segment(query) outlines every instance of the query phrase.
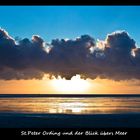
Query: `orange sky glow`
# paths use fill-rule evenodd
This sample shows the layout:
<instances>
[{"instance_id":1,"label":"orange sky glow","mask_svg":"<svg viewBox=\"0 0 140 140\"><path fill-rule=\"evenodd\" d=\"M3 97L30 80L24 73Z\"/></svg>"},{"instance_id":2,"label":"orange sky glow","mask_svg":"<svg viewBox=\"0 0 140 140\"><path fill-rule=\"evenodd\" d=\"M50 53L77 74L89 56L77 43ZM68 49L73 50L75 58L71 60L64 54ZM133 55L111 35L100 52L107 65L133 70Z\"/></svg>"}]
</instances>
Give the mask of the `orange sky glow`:
<instances>
[{"instance_id":1,"label":"orange sky glow","mask_svg":"<svg viewBox=\"0 0 140 140\"><path fill-rule=\"evenodd\" d=\"M98 78L93 80L89 79L85 80L81 79L79 75L78 75L69 80L62 79L60 78L51 80L47 78L43 78L42 80L10 80L4 81L6 80L0 80L0 94L130 94L134 93L135 94L139 94L140 92L140 81L138 80L132 79L134 80L116 81L106 79L102 79Z\"/></svg>"}]
</instances>

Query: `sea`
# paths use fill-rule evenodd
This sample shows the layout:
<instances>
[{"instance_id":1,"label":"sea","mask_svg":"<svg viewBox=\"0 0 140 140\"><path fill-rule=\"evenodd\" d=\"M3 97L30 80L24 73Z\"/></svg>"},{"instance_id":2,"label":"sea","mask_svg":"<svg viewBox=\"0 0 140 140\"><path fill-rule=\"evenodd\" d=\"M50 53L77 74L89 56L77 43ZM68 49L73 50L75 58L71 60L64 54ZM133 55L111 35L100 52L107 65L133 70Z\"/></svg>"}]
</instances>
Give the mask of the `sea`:
<instances>
[{"instance_id":1,"label":"sea","mask_svg":"<svg viewBox=\"0 0 140 140\"><path fill-rule=\"evenodd\" d=\"M94 114L125 114L136 113L140 113L140 95L51 95L45 94L37 95L31 94L27 95L19 94L21 95L16 94L16 95L5 94L1 94L0 97L0 113L14 113L43 114Z\"/></svg>"}]
</instances>

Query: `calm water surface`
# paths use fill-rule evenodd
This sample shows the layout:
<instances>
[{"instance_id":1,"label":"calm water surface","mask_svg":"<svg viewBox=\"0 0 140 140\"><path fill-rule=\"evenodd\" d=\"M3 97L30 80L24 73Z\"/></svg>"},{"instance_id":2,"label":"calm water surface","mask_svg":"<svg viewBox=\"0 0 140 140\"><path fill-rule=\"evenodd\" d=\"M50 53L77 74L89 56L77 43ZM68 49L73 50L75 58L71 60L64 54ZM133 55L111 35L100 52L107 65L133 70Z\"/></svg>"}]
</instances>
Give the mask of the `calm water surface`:
<instances>
[{"instance_id":1,"label":"calm water surface","mask_svg":"<svg viewBox=\"0 0 140 140\"><path fill-rule=\"evenodd\" d=\"M45 114L49 113L68 114L106 114L125 113L140 113L140 97L94 97L84 98L78 97L74 98L66 97L35 97L37 98L28 97L20 98L16 97L12 98L4 97L5 98L0 98L0 113L41 113Z\"/></svg>"}]
</instances>

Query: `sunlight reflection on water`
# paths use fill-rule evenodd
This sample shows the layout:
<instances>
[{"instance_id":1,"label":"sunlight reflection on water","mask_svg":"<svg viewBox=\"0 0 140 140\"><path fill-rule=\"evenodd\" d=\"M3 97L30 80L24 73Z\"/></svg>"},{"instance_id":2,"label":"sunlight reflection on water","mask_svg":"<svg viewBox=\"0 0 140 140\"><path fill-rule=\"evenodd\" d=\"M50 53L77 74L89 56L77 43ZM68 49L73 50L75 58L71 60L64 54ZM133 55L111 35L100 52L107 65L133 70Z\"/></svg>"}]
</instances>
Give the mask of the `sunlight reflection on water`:
<instances>
[{"instance_id":1,"label":"sunlight reflection on water","mask_svg":"<svg viewBox=\"0 0 140 140\"><path fill-rule=\"evenodd\" d=\"M123 97L103 97L77 98L73 98L49 97L46 97L42 98L0 98L0 112L4 112L6 113L10 112L23 113L42 113L44 114L49 113L68 114L106 114L125 113L140 113L140 98L135 97L131 98Z\"/></svg>"}]
</instances>

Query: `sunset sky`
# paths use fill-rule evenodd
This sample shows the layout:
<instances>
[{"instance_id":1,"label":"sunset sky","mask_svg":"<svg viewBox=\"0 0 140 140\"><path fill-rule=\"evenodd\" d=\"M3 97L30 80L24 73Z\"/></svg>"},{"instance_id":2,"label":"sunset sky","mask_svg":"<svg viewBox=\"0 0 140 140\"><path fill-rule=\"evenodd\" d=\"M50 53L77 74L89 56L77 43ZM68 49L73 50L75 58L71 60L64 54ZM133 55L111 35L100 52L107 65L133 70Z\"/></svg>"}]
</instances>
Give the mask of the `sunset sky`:
<instances>
[{"instance_id":1,"label":"sunset sky","mask_svg":"<svg viewBox=\"0 0 140 140\"><path fill-rule=\"evenodd\" d=\"M19 94L17 93L26 94L51 94L55 93L64 94L83 94L87 93L92 94L120 94L124 93L128 94L131 93L140 94L140 48L139 50L140 42L139 32L140 18L140 6L0 6L0 18L1 16L0 25L1 28L0 33L0 94Z\"/></svg>"}]
</instances>

